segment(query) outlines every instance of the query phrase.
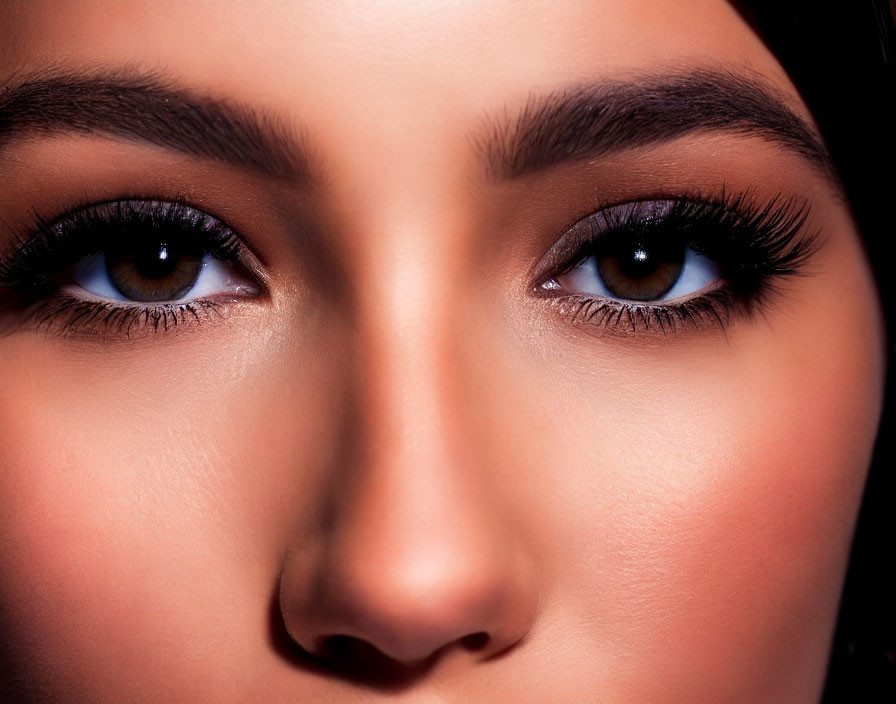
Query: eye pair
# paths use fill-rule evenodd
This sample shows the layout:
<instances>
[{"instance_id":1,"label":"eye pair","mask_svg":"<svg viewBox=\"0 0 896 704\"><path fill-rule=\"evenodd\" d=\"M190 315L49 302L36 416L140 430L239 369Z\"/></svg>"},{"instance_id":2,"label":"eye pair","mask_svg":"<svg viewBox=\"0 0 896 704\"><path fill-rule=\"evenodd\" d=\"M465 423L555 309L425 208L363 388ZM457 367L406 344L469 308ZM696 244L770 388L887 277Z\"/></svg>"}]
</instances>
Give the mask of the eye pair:
<instances>
[{"instance_id":1,"label":"eye pair","mask_svg":"<svg viewBox=\"0 0 896 704\"><path fill-rule=\"evenodd\" d=\"M690 195L660 200L637 200L596 209L562 233L535 268L538 273L533 292L566 301L575 318L601 326L625 326L627 332L673 331L682 325L726 324L738 313L749 312L762 303L781 278L798 273L815 250L816 235L806 232L808 205L776 196L763 202L747 194L722 194L716 197ZM34 230L21 238L22 244L9 258L0 260L0 287L17 290L39 325L58 323L64 331L106 332L106 327L127 334L138 324L164 329L222 305L259 296L265 288L246 263L251 259L241 238L225 223L195 208L178 202L126 200L87 206L49 220L38 219Z\"/></svg>"},{"instance_id":2,"label":"eye pair","mask_svg":"<svg viewBox=\"0 0 896 704\"><path fill-rule=\"evenodd\" d=\"M60 274L70 279L68 290L74 295L82 291L97 299L120 303L143 304L173 304L230 295L254 295L258 289L250 274L241 268L233 256L216 256L211 250L212 242L204 242L189 234L189 229L169 220L166 232L131 217L120 224L113 242L100 251L88 255ZM658 302L688 296L710 285L721 276L720 266L707 257L698 254L684 242L674 238L618 236L592 243L591 252L581 257L568 270L541 283L543 290L562 291L627 302ZM214 218L184 206L181 214L191 222Z\"/></svg>"}]
</instances>

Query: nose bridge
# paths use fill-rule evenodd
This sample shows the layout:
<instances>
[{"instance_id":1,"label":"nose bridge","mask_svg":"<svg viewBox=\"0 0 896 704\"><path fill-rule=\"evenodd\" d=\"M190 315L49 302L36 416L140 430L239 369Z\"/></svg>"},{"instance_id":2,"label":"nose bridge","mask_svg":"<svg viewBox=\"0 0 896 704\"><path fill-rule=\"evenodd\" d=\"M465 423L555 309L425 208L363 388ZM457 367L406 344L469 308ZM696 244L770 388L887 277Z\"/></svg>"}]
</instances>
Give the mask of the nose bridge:
<instances>
[{"instance_id":1,"label":"nose bridge","mask_svg":"<svg viewBox=\"0 0 896 704\"><path fill-rule=\"evenodd\" d=\"M364 215L347 223L351 245L345 247L353 281L350 394L355 430L351 439L358 462L352 469L358 482L387 487L398 498L409 491L421 506L426 495L444 496L431 490L434 484L456 482L455 469L465 462L458 455L467 450L462 397L469 382L462 360L463 331L458 328L463 296L463 265L469 232L460 214L464 211L452 179L427 177L431 170L449 174L452 161L441 152L400 149L386 139L364 146L373 153L392 145L394 158L364 159L363 164L381 163L377 175L365 171L342 186L341 202L355 204Z\"/></svg>"},{"instance_id":2,"label":"nose bridge","mask_svg":"<svg viewBox=\"0 0 896 704\"><path fill-rule=\"evenodd\" d=\"M398 265L414 271L388 274L380 280L382 290L366 298L367 303L361 307L355 359L355 397L362 431L359 438L366 472L384 479L411 466L426 463L431 479L447 481L457 461L464 435L460 396L466 383L458 354L458 338L452 327L455 314L447 287L426 274L427 263L417 260Z\"/></svg>"},{"instance_id":3,"label":"nose bridge","mask_svg":"<svg viewBox=\"0 0 896 704\"><path fill-rule=\"evenodd\" d=\"M353 467L356 489L341 508L333 540L342 559L342 578L361 587L349 600L365 604L369 617L383 622L371 627L391 629L395 642L390 644L396 656L408 658L420 654L420 643L402 644L401 630L430 631L432 642L422 650L434 649L444 636L448 618L469 617L471 624L485 615L469 613L489 606L472 602L488 590L489 566L496 557L500 522L489 514L488 494L466 424L463 390L469 386L459 347L463 334L456 329L456 298L452 295L450 255L408 233L402 244L383 256L382 268L370 270L376 281L368 281L359 309L355 363L355 397L359 423L357 464ZM369 567L377 565L375 579Z\"/></svg>"},{"instance_id":4,"label":"nose bridge","mask_svg":"<svg viewBox=\"0 0 896 704\"><path fill-rule=\"evenodd\" d=\"M374 484L385 482L397 493L412 491L420 502L426 495L425 487L459 482L458 468L475 461L465 426L465 395L474 382L463 362L465 338L463 315L466 298L463 265L467 238L462 218L446 214L462 211L450 190L413 187L401 180L388 189L392 196L382 206L369 208L364 231L356 238L362 250L357 258L352 373L352 402L357 414L358 430L355 439L362 460L356 470Z\"/></svg>"},{"instance_id":5,"label":"nose bridge","mask_svg":"<svg viewBox=\"0 0 896 704\"><path fill-rule=\"evenodd\" d=\"M363 323L356 365L358 372L356 396L360 418L358 478L365 492L356 498L354 511L374 513L361 523L377 522L386 529L409 537L403 541L391 535L393 548L403 543L427 543L427 552L438 550L438 541L409 540L434 527L445 537L450 525L471 519L478 513L473 506L484 500L482 483L477 480L475 448L470 446L463 406L464 390L469 383L458 352L459 336L453 328L451 306L437 291L414 291L410 286L379 296L380 303L392 295L397 300L369 315Z\"/></svg>"},{"instance_id":6,"label":"nose bridge","mask_svg":"<svg viewBox=\"0 0 896 704\"><path fill-rule=\"evenodd\" d=\"M503 521L468 428L464 406L471 380L462 361L463 331L457 328L460 317L450 256L413 232L370 254L359 282L353 344L352 404L355 418L350 465L340 473L344 486L334 493L331 517L323 542L312 558L296 558L284 568L281 601L288 627L294 638L310 652L319 652L327 638L346 635L368 643L388 657L403 662L418 662L447 645L483 635L489 652L504 650L525 634L533 612L535 593L531 567ZM396 231L378 241L382 246Z\"/></svg>"}]
</instances>

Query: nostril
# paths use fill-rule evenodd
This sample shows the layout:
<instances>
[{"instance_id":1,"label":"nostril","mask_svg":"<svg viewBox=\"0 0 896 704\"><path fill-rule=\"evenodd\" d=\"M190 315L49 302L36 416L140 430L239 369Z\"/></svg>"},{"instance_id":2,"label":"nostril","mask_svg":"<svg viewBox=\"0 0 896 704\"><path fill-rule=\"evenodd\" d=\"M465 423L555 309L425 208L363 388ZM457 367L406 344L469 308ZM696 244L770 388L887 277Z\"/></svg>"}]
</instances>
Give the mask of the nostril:
<instances>
[{"instance_id":1,"label":"nostril","mask_svg":"<svg viewBox=\"0 0 896 704\"><path fill-rule=\"evenodd\" d=\"M318 639L315 655L320 662L335 673L346 679L360 683L388 688L400 688L408 685L428 672L438 656L434 653L419 663L409 664L400 662L386 655L373 645L362 639L346 635L333 635Z\"/></svg>"},{"instance_id":2,"label":"nostril","mask_svg":"<svg viewBox=\"0 0 896 704\"><path fill-rule=\"evenodd\" d=\"M363 640L349 635L334 635L318 639L316 655L324 662L335 669L345 670L349 669L354 670L358 666L369 663L374 664L382 664L389 659L374 646Z\"/></svg>"},{"instance_id":3,"label":"nostril","mask_svg":"<svg viewBox=\"0 0 896 704\"><path fill-rule=\"evenodd\" d=\"M438 659L445 647L438 649L425 658L415 663L402 662L387 655L366 640L349 635L333 635L317 639L314 655L319 662L336 673L348 679L384 685L398 685L404 682L408 682L426 673ZM468 635L458 640L457 645L463 649L472 652L482 651L487 647L491 639L487 633L480 632Z\"/></svg>"},{"instance_id":4,"label":"nostril","mask_svg":"<svg viewBox=\"0 0 896 704\"><path fill-rule=\"evenodd\" d=\"M490 638L488 634L484 632L479 632L464 637L459 640L460 645L467 650L473 652L482 650L486 648L489 642Z\"/></svg>"}]
</instances>

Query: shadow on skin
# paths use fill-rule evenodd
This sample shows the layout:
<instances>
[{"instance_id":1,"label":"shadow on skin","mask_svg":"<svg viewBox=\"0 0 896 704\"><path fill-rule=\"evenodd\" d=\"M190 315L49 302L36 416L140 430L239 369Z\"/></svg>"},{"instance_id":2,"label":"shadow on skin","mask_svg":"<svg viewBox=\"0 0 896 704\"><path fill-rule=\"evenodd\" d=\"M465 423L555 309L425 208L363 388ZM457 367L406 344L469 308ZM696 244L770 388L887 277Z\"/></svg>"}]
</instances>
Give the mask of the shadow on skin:
<instances>
[{"instance_id":1,"label":"shadow on skin","mask_svg":"<svg viewBox=\"0 0 896 704\"><path fill-rule=\"evenodd\" d=\"M443 651L457 645L468 651L479 651L487 645L489 639L486 633L476 633L462 639L456 644L448 644L418 663L408 666L385 655L374 646L364 640L350 636L334 635L321 639L319 654L313 655L296 643L289 634L283 621L279 604L279 589L275 589L269 604L269 642L279 656L295 667L320 676L338 679L384 692L398 693L411 687L428 674L438 661ZM498 653L495 657L499 657L505 653Z\"/></svg>"}]
</instances>

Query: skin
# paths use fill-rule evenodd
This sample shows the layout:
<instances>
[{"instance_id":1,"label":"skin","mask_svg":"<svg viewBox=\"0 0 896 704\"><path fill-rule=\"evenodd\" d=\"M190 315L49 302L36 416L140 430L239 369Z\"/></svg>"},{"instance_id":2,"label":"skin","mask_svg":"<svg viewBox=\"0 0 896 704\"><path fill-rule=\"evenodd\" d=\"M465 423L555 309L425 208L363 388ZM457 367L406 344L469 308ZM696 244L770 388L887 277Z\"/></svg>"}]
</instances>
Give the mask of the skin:
<instances>
[{"instance_id":1,"label":"skin","mask_svg":"<svg viewBox=\"0 0 896 704\"><path fill-rule=\"evenodd\" d=\"M54 216L79 201L100 202L127 193L186 200L228 221L258 256L269 295L235 302L217 319L159 334L60 336L19 324L0 336L0 657L8 674L5 698L63 701L578 702L814 702L820 695L848 550L880 409L884 361L879 303L849 209L819 169L772 141L730 133L694 134L665 143L566 164L498 184L484 175L471 139L487 115L518 111L529 95L649 71L708 66L757 73L812 121L780 65L734 11L721 0L371 3L29 0L0 8L0 80L51 65L160 69L181 87L268 110L312 142L323 179L313 188L124 139L66 134L43 135L0 150L2 252L36 208ZM567 226L605 202L722 188L806 199L821 243L802 276L787 280L756 316L736 315L724 329L629 335L577 322L532 292L532 270ZM321 638L351 635L339 653L320 650Z\"/></svg>"}]
</instances>

